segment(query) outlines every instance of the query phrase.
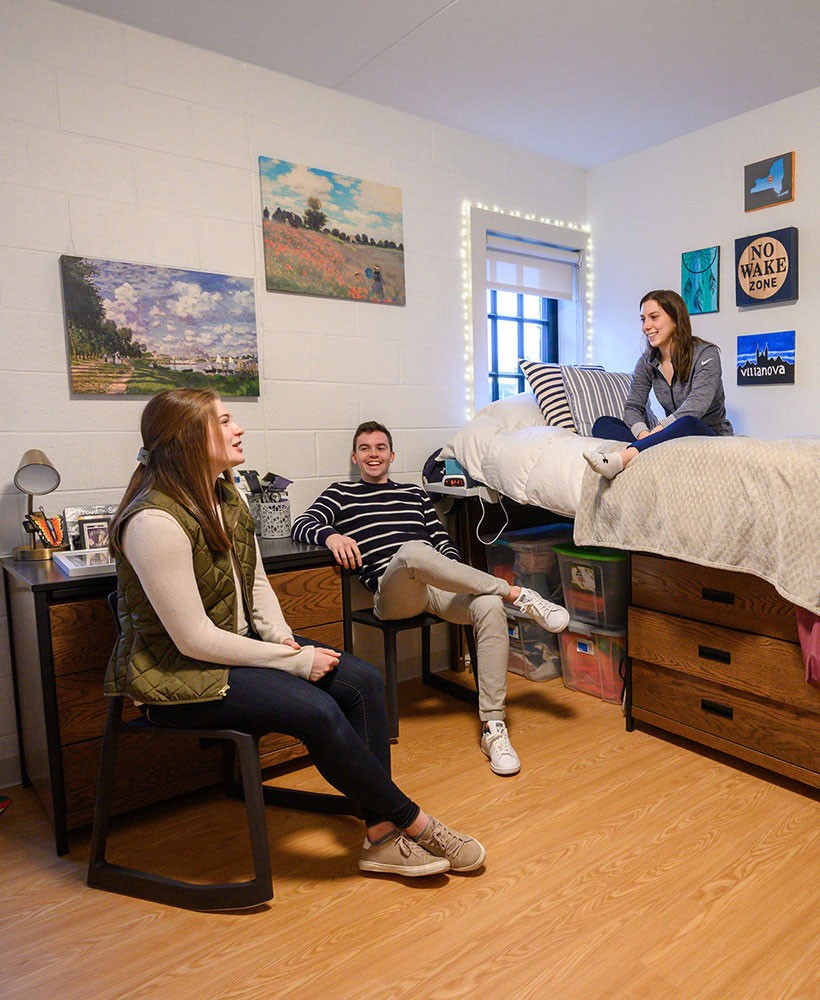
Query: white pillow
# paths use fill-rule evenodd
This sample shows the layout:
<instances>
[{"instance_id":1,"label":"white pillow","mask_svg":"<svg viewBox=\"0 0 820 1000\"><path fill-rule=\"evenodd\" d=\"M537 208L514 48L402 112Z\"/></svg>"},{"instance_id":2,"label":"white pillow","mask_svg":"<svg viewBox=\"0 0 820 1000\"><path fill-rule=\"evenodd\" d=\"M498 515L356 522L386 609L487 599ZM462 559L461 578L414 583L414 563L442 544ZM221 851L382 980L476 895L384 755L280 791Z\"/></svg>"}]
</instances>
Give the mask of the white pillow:
<instances>
[{"instance_id":1,"label":"white pillow","mask_svg":"<svg viewBox=\"0 0 820 1000\"><path fill-rule=\"evenodd\" d=\"M503 430L511 430L527 426L542 426L544 421L535 396L532 392L527 391L505 397L489 404L476 413L476 416L488 416L493 418Z\"/></svg>"}]
</instances>

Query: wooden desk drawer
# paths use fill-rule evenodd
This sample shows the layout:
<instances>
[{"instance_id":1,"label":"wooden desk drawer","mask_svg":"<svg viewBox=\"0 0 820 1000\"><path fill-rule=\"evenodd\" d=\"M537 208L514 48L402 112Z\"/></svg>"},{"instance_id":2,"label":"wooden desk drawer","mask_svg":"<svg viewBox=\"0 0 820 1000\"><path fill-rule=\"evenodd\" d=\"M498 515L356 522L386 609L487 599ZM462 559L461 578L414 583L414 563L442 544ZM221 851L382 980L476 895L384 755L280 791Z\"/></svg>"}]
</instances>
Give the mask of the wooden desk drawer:
<instances>
[{"instance_id":1,"label":"wooden desk drawer","mask_svg":"<svg viewBox=\"0 0 820 1000\"><path fill-rule=\"evenodd\" d=\"M113 812L122 812L189 791L218 783L223 777L223 748L221 744L200 748L198 738L186 735L176 736L145 734L123 734L118 745L116 791ZM101 739L92 739L63 748L63 762L68 828L74 829L92 821L100 756Z\"/></svg>"},{"instance_id":2,"label":"wooden desk drawer","mask_svg":"<svg viewBox=\"0 0 820 1000\"><path fill-rule=\"evenodd\" d=\"M116 625L107 601L103 598L52 605L49 609L52 648L55 676L107 665L116 637Z\"/></svg>"},{"instance_id":3,"label":"wooden desk drawer","mask_svg":"<svg viewBox=\"0 0 820 1000\"><path fill-rule=\"evenodd\" d=\"M820 713L820 690L804 681L805 672L799 646L766 636L752 635L723 627L636 608L629 608L628 651L630 656L655 663L661 666L745 691L808 711Z\"/></svg>"},{"instance_id":4,"label":"wooden desk drawer","mask_svg":"<svg viewBox=\"0 0 820 1000\"><path fill-rule=\"evenodd\" d=\"M770 584L754 576L710 568L649 555L635 554L632 558L632 605L697 619L793 642L798 642L794 606L783 599Z\"/></svg>"},{"instance_id":5,"label":"wooden desk drawer","mask_svg":"<svg viewBox=\"0 0 820 1000\"><path fill-rule=\"evenodd\" d=\"M640 660L632 659L632 709L636 718L662 725L664 720L672 720L671 730L698 739L697 733L707 733L717 738L716 747L749 759L744 749L794 765L809 772L820 773L820 715L798 713L784 705L768 703L708 681L658 667Z\"/></svg>"},{"instance_id":6,"label":"wooden desk drawer","mask_svg":"<svg viewBox=\"0 0 820 1000\"><path fill-rule=\"evenodd\" d=\"M60 741L62 746L93 738L101 738L104 730L109 701L103 694L105 668L73 673L54 678L57 695L57 704L60 726ZM130 721L139 717L141 712L127 697L123 704L123 720Z\"/></svg>"},{"instance_id":7,"label":"wooden desk drawer","mask_svg":"<svg viewBox=\"0 0 820 1000\"><path fill-rule=\"evenodd\" d=\"M286 621L295 632L299 632L309 626L342 620L343 613L340 569L333 565L311 569L272 574L268 578L276 594Z\"/></svg>"}]
</instances>

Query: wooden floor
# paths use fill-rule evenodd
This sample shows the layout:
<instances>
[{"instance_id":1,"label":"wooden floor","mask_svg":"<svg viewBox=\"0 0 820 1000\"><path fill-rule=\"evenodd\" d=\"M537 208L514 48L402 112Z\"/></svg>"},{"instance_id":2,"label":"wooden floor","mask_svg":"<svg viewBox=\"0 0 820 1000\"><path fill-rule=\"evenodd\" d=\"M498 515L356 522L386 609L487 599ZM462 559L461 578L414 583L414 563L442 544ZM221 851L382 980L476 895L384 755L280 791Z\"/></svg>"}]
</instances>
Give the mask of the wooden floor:
<instances>
[{"instance_id":1,"label":"wooden floor","mask_svg":"<svg viewBox=\"0 0 820 1000\"><path fill-rule=\"evenodd\" d=\"M482 839L488 850L486 868L471 875L412 880L360 875L355 864L363 828L354 820L269 811L275 899L257 910L230 914L196 914L92 890L84 885L89 832L74 834L69 856L56 858L49 826L32 792L11 789L12 805L0 818L0 996L41 1000L125 998L420 998L548 998L718 1000L820 997L820 801L816 792L647 732L625 733L619 708L564 689L560 680L537 685L511 675L508 705L511 734L524 766L519 777L494 777L477 746L477 723L472 709L412 682L402 686L402 736L394 751L394 770L400 784L429 811ZM212 792L124 817L116 823L111 858L140 866L160 862L167 874L232 878L247 873L242 806ZM308 785L315 771L302 769L298 779Z\"/></svg>"}]
</instances>

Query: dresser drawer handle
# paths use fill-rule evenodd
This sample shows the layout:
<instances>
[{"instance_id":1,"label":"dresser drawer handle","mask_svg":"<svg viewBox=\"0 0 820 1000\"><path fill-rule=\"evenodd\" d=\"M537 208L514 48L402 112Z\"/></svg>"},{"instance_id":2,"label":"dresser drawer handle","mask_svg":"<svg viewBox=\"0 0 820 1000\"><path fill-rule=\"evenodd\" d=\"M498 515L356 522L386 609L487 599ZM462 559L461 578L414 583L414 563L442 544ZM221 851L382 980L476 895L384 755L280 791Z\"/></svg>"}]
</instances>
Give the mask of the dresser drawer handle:
<instances>
[{"instance_id":1,"label":"dresser drawer handle","mask_svg":"<svg viewBox=\"0 0 820 1000\"><path fill-rule=\"evenodd\" d=\"M726 651L706 646L698 645L698 654L700 658L707 659L726 664L731 664L731 653Z\"/></svg>"},{"instance_id":2,"label":"dresser drawer handle","mask_svg":"<svg viewBox=\"0 0 820 1000\"><path fill-rule=\"evenodd\" d=\"M704 587L702 590L702 600L731 605L735 604L735 597L734 593L727 591L723 591Z\"/></svg>"},{"instance_id":3,"label":"dresser drawer handle","mask_svg":"<svg viewBox=\"0 0 820 1000\"><path fill-rule=\"evenodd\" d=\"M702 711L725 718L729 720L733 720L733 709L729 706L724 705L707 699L701 699L701 707Z\"/></svg>"}]
</instances>

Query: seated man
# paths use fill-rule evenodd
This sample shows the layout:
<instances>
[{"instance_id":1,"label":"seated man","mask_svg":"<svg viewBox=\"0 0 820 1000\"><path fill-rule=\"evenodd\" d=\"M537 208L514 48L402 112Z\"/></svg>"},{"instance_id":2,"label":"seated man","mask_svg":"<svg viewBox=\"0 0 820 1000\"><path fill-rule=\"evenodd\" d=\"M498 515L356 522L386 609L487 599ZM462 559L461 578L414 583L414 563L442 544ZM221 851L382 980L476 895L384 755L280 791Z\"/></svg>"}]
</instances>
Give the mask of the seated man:
<instances>
[{"instance_id":1,"label":"seated man","mask_svg":"<svg viewBox=\"0 0 820 1000\"><path fill-rule=\"evenodd\" d=\"M565 608L549 602L532 590L520 587L464 564L443 527L425 490L414 484L396 484L387 477L394 457L391 434L383 425L371 420L360 425L354 435L352 460L360 471L361 481L334 483L293 523L292 537L299 542L327 545L340 565L349 569L360 568L361 583L375 594L374 613L383 620L402 619L429 611L452 623L474 626L476 636L479 713L483 726L480 745L496 775L512 775L520 771L520 761L510 742L505 722L505 707L509 645L508 626L503 604L508 603L552 632L563 631L570 619Z\"/></svg>"}]
</instances>

